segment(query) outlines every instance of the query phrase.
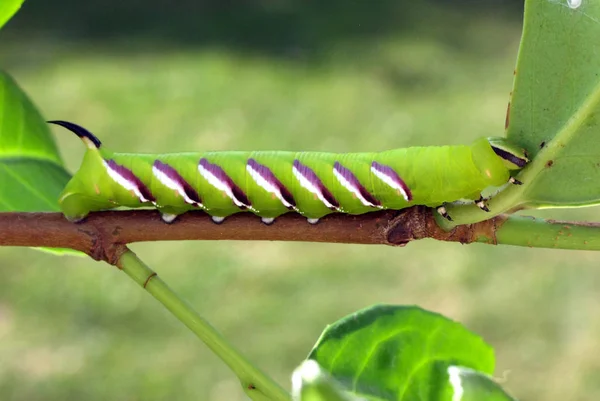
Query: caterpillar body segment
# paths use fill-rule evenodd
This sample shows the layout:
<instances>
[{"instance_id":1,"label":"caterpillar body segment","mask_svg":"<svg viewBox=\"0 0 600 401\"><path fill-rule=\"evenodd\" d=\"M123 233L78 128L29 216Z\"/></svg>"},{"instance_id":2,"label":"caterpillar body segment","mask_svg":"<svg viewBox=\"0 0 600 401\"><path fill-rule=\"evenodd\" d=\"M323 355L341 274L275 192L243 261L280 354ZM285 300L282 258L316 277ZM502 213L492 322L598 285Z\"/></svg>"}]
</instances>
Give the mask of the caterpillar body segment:
<instances>
[{"instance_id":1,"label":"caterpillar body segment","mask_svg":"<svg viewBox=\"0 0 600 401\"><path fill-rule=\"evenodd\" d=\"M279 215L291 212L303 214L313 225L322 217L331 213L361 214L382 209L398 210L414 205L436 207L461 199L482 202L480 193L484 188L505 184L511 178L509 169L517 169L528 162L523 153L512 152L492 146L490 139L480 138L468 146L413 147L374 153L332 153L320 152L238 151L170 154L143 154L115 153L106 149L96 137L78 125L62 121L51 121L76 133L86 144L87 150L80 168L64 189L59 201L63 213L69 220L79 221L92 212L120 207L133 208L147 207L159 209L165 222L173 222L177 216L191 210L202 210L211 215L217 224L234 213L249 212L261 217L262 222L270 226ZM495 143L502 143L501 139L494 138Z\"/></svg>"}]
</instances>

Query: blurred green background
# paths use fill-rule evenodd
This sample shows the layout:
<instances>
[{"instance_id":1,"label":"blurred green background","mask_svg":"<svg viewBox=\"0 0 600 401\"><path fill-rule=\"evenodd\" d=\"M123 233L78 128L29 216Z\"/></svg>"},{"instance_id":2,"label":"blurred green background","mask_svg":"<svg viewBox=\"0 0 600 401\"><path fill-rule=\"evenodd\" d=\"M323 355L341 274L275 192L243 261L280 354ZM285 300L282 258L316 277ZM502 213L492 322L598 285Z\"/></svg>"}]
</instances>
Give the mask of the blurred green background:
<instances>
[{"instance_id":1,"label":"blurred green background","mask_svg":"<svg viewBox=\"0 0 600 401\"><path fill-rule=\"evenodd\" d=\"M217 1L115 0L96 2L27 0L23 8L0 34L0 65L15 77L49 119L67 119L88 127L111 149L134 152L249 149L374 151L403 146L467 143L481 135L502 134L521 28L522 4L518 1L303 1L283 0ZM327 244L248 242L193 242L137 244L131 247L175 289L264 370L289 388L291 372L307 354L326 324L373 303L417 304L459 320L497 348L498 377L504 377L504 385L521 399L558 400L597 400L600 396L600 276L597 253L499 247L420 241L403 248ZM233 375L194 336L122 273L107 265L82 258L57 257L27 249L0 248L0 400L245 400ZM82 158L83 146L69 134L57 129L55 136L68 167L74 172ZM597 220L597 207L572 211L547 211L536 215Z\"/></svg>"}]
</instances>

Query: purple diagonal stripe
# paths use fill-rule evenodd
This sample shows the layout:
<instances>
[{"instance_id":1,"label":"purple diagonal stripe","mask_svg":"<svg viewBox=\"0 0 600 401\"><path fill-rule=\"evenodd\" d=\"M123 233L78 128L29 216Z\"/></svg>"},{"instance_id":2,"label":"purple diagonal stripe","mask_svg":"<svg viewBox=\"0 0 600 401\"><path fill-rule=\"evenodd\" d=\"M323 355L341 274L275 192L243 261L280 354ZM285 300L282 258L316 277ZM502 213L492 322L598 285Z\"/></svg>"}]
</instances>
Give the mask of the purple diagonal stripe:
<instances>
[{"instance_id":1,"label":"purple diagonal stripe","mask_svg":"<svg viewBox=\"0 0 600 401\"><path fill-rule=\"evenodd\" d=\"M130 169L118 164L113 159L105 160L105 162L109 175L119 184L126 189L134 192L141 202L155 202L155 198L146 186Z\"/></svg>"},{"instance_id":2,"label":"purple diagonal stripe","mask_svg":"<svg viewBox=\"0 0 600 401\"><path fill-rule=\"evenodd\" d=\"M197 192L178 172L178 171L171 166L159 160L154 161L153 168L164 175L167 181L163 183L162 177L158 177L161 183L172 189L176 190L184 199L188 203L198 206L202 206L202 202L200 197Z\"/></svg>"},{"instance_id":3,"label":"purple diagonal stripe","mask_svg":"<svg viewBox=\"0 0 600 401\"><path fill-rule=\"evenodd\" d=\"M240 209L252 208L250 201L242 189L234 183L234 182L221 167L216 164L210 163L207 159L203 158L199 162L199 169L204 178L208 180L213 186L227 193L227 194Z\"/></svg>"},{"instance_id":4,"label":"purple diagonal stripe","mask_svg":"<svg viewBox=\"0 0 600 401\"><path fill-rule=\"evenodd\" d=\"M343 166L337 161L334 164L334 173L342 185L358 197L362 203L366 206L378 207L382 205L378 199L377 199L368 191L364 187L357 178L350 170Z\"/></svg>"},{"instance_id":5,"label":"purple diagonal stripe","mask_svg":"<svg viewBox=\"0 0 600 401\"><path fill-rule=\"evenodd\" d=\"M297 175L300 180L301 185L313 193L328 207L334 210L338 210L340 206L339 202L337 200L325 186L313 170L302 164L298 159L294 159L293 166Z\"/></svg>"},{"instance_id":6,"label":"purple diagonal stripe","mask_svg":"<svg viewBox=\"0 0 600 401\"><path fill-rule=\"evenodd\" d=\"M288 209L295 209L296 203L293 196L287 188L274 174L268 167L259 163L250 157L247 162L247 168L249 168L251 177L264 189L271 193L274 193Z\"/></svg>"},{"instance_id":7,"label":"purple diagonal stripe","mask_svg":"<svg viewBox=\"0 0 600 401\"><path fill-rule=\"evenodd\" d=\"M406 201L412 201L412 194L409 188L395 170L388 166L379 163L375 161L372 162L371 170L376 176L387 184L391 187L397 190L402 194Z\"/></svg>"}]
</instances>

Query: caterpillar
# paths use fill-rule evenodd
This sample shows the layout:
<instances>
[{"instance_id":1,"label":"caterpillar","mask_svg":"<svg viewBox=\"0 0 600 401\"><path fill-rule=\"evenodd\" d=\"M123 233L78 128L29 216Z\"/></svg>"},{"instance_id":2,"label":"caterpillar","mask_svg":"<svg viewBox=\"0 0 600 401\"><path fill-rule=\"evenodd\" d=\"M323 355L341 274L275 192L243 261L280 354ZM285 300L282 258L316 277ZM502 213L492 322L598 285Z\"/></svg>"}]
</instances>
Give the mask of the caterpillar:
<instances>
[{"instance_id":1,"label":"caterpillar","mask_svg":"<svg viewBox=\"0 0 600 401\"><path fill-rule=\"evenodd\" d=\"M522 184L511 176L511 170L520 170L529 162L526 152L501 137L479 138L470 145L402 148L375 153L344 153L265 151L239 151L167 154L141 154L115 153L105 149L98 138L84 128L71 122L57 120L48 122L59 125L76 134L87 147L81 166L68 183L58 199L62 212L69 221L79 222L91 212L124 207L130 208L151 207L158 209L164 222L171 223L180 215L191 210L203 210L217 223L238 212L250 212L261 217L263 223L270 224L283 213L293 212L301 214L313 225L322 217L331 213L361 214L382 209L398 210L415 205L435 207L442 216L450 220L443 204L464 199L474 201L481 209L489 211L480 193L486 188L511 183Z\"/></svg>"}]
</instances>

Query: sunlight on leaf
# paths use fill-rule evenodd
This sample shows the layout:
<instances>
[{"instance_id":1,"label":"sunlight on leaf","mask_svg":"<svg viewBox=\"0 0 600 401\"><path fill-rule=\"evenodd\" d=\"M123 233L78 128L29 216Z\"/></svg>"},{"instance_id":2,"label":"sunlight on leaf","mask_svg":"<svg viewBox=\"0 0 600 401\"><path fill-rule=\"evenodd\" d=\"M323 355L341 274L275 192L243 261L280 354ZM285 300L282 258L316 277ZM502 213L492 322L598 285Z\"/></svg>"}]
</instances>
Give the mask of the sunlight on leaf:
<instances>
[{"instance_id":1,"label":"sunlight on leaf","mask_svg":"<svg viewBox=\"0 0 600 401\"><path fill-rule=\"evenodd\" d=\"M362 399L355 397L344 391L342 387L313 360L305 360L294 372L292 378L292 395L294 401L361 401Z\"/></svg>"},{"instance_id":2,"label":"sunlight on leaf","mask_svg":"<svg viewBox=\"0 0 600 401\"><path fill-rule=\"evenodd\" d=\"M18 11L22 4L23 4L24 0L0 0L0 28L5 25L7 21L9 21L14 14Z\"/></svg>"},{"instance_id":3,"label":"sunlight on leaf","mask_svg":"<svg viewBox=\"0 0 600 401\"><path fill-rule=\"evenodd\" d=\"M509 395L489 376L468 368L456 366L448 366L449 381L453 389L451 401L516 401Z\"/></svg>"},{"instance_id":4,"label":"sunlight on leaf","mask_svg":"<svg viewBox=\"0 0 600 401\"><path fill-rule=\"evenodd\" d=\"M377 305L343 318L326 329L308 357L314 360L343 386L356 395L370 399L408 401L421 400L426 401L455 400L455 390L449 381L448 367L455 364L490 376L494 369L494 350L478 336L470 332L461 325L438 314L417 307L385 305Z\"/></svg>"}]
</instances>

